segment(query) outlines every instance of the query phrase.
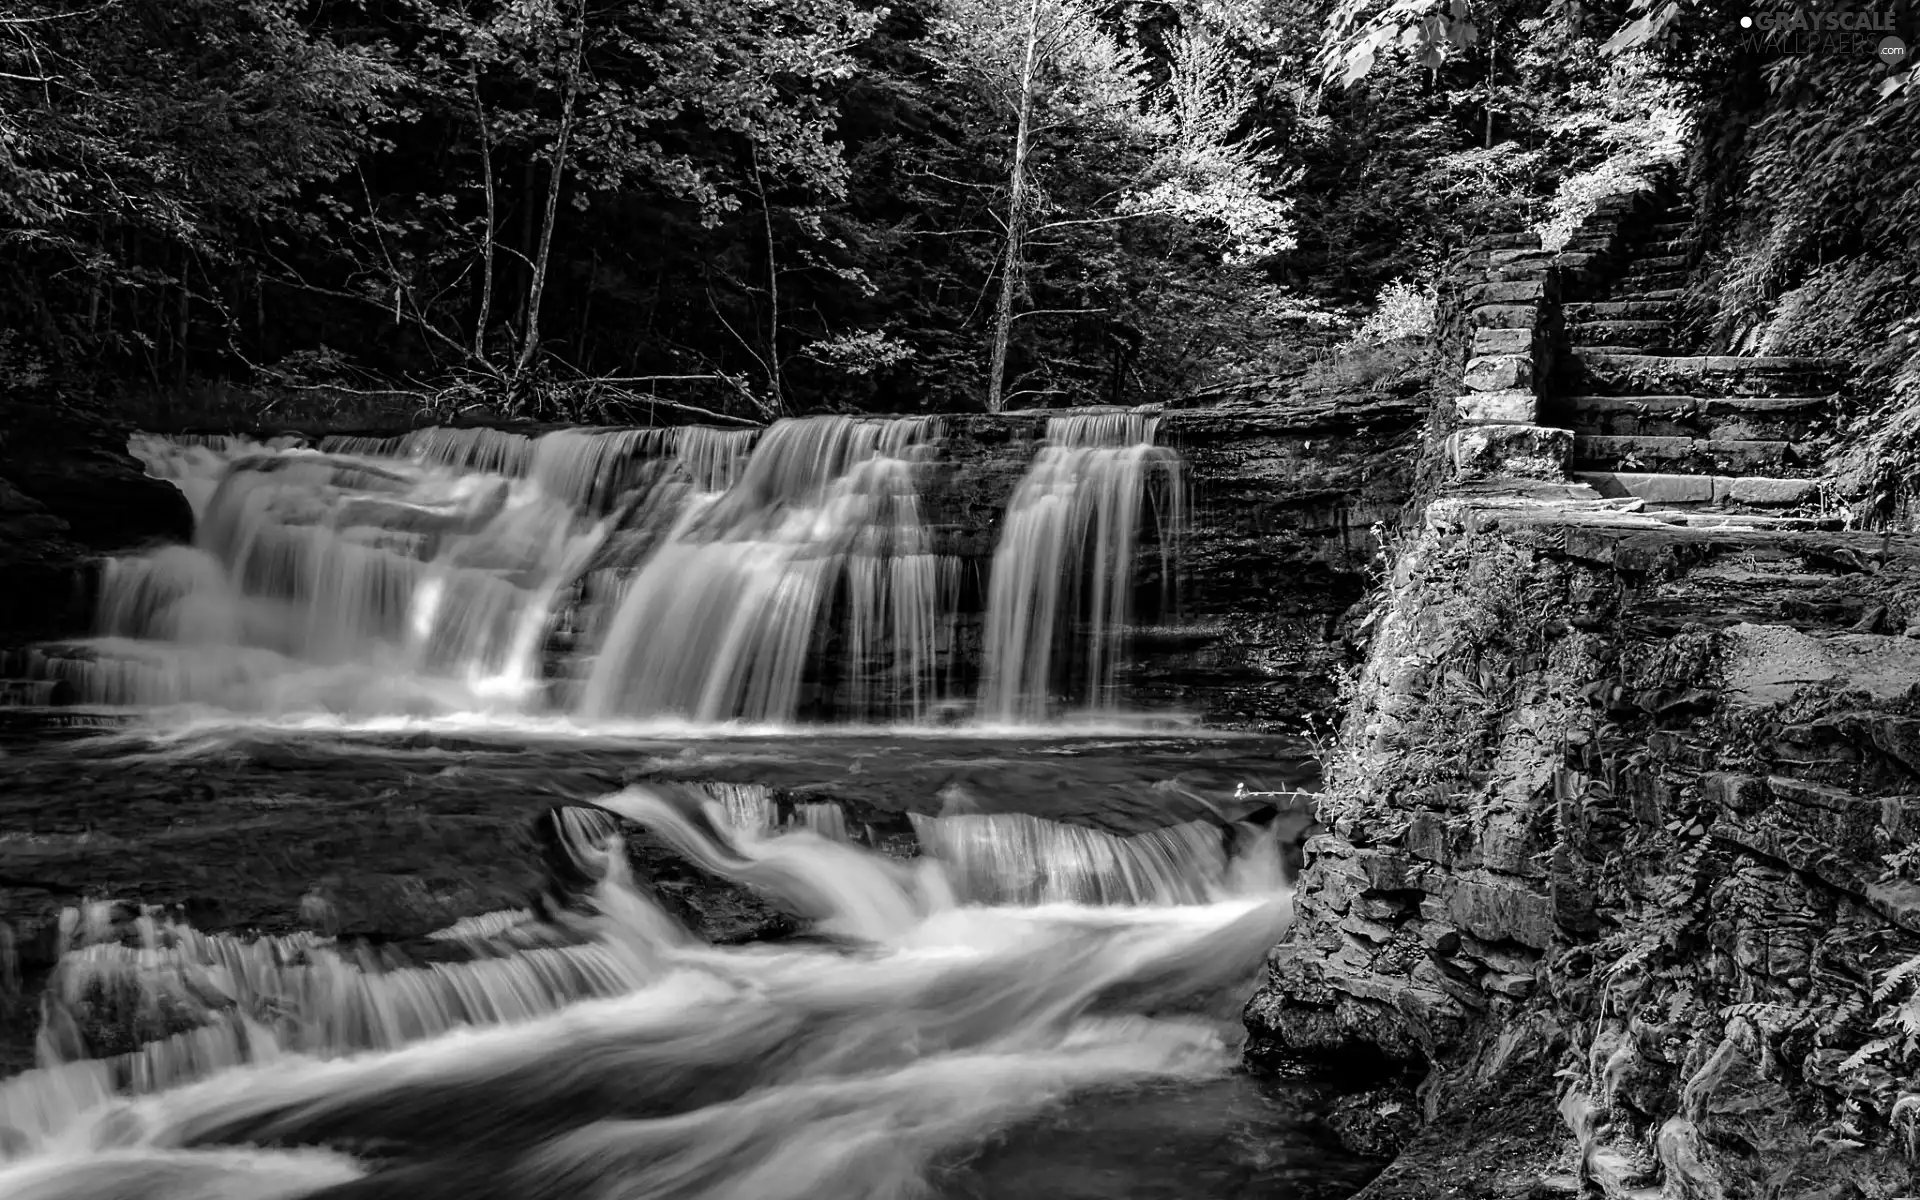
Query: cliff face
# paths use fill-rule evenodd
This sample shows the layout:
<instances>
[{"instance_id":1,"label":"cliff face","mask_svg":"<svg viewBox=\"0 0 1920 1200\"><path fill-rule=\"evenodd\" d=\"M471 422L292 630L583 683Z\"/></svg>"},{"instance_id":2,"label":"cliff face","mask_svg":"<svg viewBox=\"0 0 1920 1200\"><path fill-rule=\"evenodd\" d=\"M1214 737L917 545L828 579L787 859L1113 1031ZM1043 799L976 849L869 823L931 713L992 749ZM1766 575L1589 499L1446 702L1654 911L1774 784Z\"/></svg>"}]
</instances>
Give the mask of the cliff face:
<instances>
[{"instance_id":1,"label":"cliff face","mask_svg":"<svg viewBox=\"0 0 1920 1200\"><path fill-rule=\"evenodd\" d=\"M1732 475L1708 431L1698 473L1645 474L1592 458L1614 451L1609 436L1530 423L1540 413L1582 412L1549 376L1511 369L1496 387L1474 388L1476 360L1430 457L1439 483L1374 604L1366 665L1352 685L1320 812L1331 831L1309 842L1295 923L1246 1013L1255 1063L1364 1051L1427 1071L1415 1098L1382 1098L1374 1117L1406 1104L1402 1158L1366 1196L1895 1196L1909 1193L1920 1099L1912 968L1920 946L1920 538L1846 532L1808 507L1782 516L1781 480ZM1750 385L1752 362L1666 358L1662 378L1708 378L1749 417L1782 408L1776 390ZM1542 308L1598 288L1589 263L1536 253ZM1577 341L1559 377L1581 387L1583 358L1615 362L1638 351L1610 345L1583 355ZM1692 412L1668 394L1602 409ZM1794 359L1787 374L1825 369Z\"/></svg>"},{"instance_id":2,"label":"cliff face","mask_svg":"<svg viewBox=\"0 0 1920 1200\"><path fill-rule=\"evenodd\" d=\"M127 453L126 440L131 430L98 409L12 394L0 398L0 575L7 583L0 591L0 646L34 637L64 636L83 631L91 618L91 564L98 556L191 536L192 516L184 497L171 485L147 477L142 466Z\"/></svg>"}]
</instances>

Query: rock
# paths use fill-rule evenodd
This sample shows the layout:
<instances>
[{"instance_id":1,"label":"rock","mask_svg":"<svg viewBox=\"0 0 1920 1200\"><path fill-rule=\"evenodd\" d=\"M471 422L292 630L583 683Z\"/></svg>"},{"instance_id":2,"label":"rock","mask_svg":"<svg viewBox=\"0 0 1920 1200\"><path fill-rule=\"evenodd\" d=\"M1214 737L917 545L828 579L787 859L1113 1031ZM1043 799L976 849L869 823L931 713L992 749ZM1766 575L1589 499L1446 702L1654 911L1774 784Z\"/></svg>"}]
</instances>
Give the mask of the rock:
<instances>
[{"instance_id":1,"label":"rock","mask_svg":"<svg viewBox=\"0 0 1920 1200\"><path fill-rule=\"evenodd\" d=\"M1453 849L1454 833L1445 817L1436 813L1422 811L1412 814L1404 838L1408 853L1417 858L1443 866L1453 861L1454 855Z\"/></svg>"},{"instance_id":2,"label":"rock","mask_svg":"<svg viewBox=\"0 0 1920 1200\"><path fill-rule=\"evenodd\" d=\"M1876 717L1870 723L1872 744L1907 769L1913 775L1920 776L1920 720L1906 717Z\"/></svg>"},{"instance_id":3,"label":"rock","mask_svg":"<svg viewBox=\"0 0 1920 1200\"><path fill-rule=\"evenodd\" d=\"M1479 328L1474 331L1471 343L1471 351L1476 355L1518 355L1528 353L1534 344L1535 333L1531 327L1523 328Z\"/></svg>"},{"instance_id":4,"label":"rock","mask_svg":"<svg viewBox=\"0 0 1920 1200\"><path fill-rule=\"evenodd\" d=\"M1535 386L1534 365L1531 355L1524 353L1502 353L1489 356L1475 357L1467 363L1463 377L1464 386L1475 391L1507 391L1519 389L1531 390Z\"/></svg>"},{"instance_id":5,"label":"rock","mask_svg":"<svg viewBox=\"0 0 1920 1200\"><path fill-rule=\"evenodd\" d=\"M634 884L652 893L666 910L704 940L717 944L774 939L792 934L800 928L795 918L752 890L686 860L650 831L604 810L587 806L552 809L534 823L534 838L547 872L547 890L561 905L578 904L598 880L600 868L593 857L612 835L620 834Z\"/></svg>"},{"instance_id":6,"label":"rock","mask_svg":"<svg viewBox=\"0 0 1920 1200\"><path fill-rule=\"evenodd\" d=\"M1851 687L1881 700L1904 696L1920 673L1920 648L1910 641L1879 635L1831 634L1820 636L1785 627L1742 622L1728 629L1727 697L1756 708L1789 699L1806 684L1843 680Z\"/></svg>"},{"instance_id":7,"label":"rock","mask_svg":"<svg viewBox=\"0 0 1920 1200\"><path fill-rule=\"evenodd\" d=\"M1818 480L1751 477L1733 478L1729 486L1728 496L1734 503L1761 506L1786 506L1798 504L1810 498L1818 489Z\"/></svg>"},{"instance_id":8,"label":"rock","mask_svg":"<svg viewBox=\"0 0 1920 1200\"><path fill-rule=\"evenodd\" d=\"M1559 479L1571 444L1571 434L1564 430L1531 425L1479 425L1457 430L1448 437L1447 450L1456 475L1463 480L1508 477Z\"/></svg>"},{"instance_id":9,"label":"rock","mask_svg":"<svg viewBox=\"0 0 1920 1200\"><path fill-rule=\"evenodd\" d=\"M1508 939L1536 949L1545 949L1553 940L1553 904L1548 896L1518 883L1502 881L1482 871L1453 876L1448 880L1447 903L1451 923L1477 937L1490 941Z\"/></svg>"},{"instance_id":10,"label":"rock","mask_svg":"<svg viewBox=\"0 0 1920 1200\"><path fill-rule=\"evenodd\" d=\"M1523 999L1533 992L1536 981L1532 975L1520 974L1507 974L1489 971L1481 974L1477 981L1482 988L1493 993L1516 999Z\"/></svg>"},{"instance_id":11,"label":"rock","mask_svg":"<svg viewBox=\"0 0 1920 1200\"><path fill-rule=\"evenodd\" d=\"M1756 777L1726 772L1708 772L1701 777L1702 797L1709 803L1736 813L1752 813L1764 808L1770 799L1766 784Z\"/></svg>"},{"instance_id":12,"label":"rock","mask_svg":"<svg viewBox=\"0 0 1920 1200\"><path fill-rule=\"evenodd\" d=\"M1345 1148L1352 1153L1368 1157L1392 1157L1409 1141L1420 1124L1420 1109L1410 1089L1398 1084L1344 1095L1333 1101L1324 1118L1329 1129Z\"/></svg>"},{"instance_id":13,"label":"rock","mask_svg":"<svg viewBox=\"0 0 1920 1200\"><path fill-rule=\"evenodd\" d=\"M151 478L126 449L130 428L113 423L83 404L27 398L16 392L0 397L0 503L0 574L8 583L0 592L0 646L32 639L71 637L87 633L92 614L95 560L99 555L192 536L192 514L183 494L167 483Z\"/></svg>"},{"instance_id":14,"label":"rock","mask_svg":"<svg viewBox=\"0 0 1920 1200\"><path fill-rule=\"evenodd\" d=\"M1472 392L1456 397L1454 402L1457 415L1465 423L1532 425L1537 420L1538 400L1529 390L1514 391Z\"/></svg>"},{"instance_id":15,"label":"rock","mask_svg":"<svg viewBox=\"0 0 1920 1200\"><path fill-rule=\"evenodd\" d=\"M1548 297L1554 291L1546 280L1526 280L1522 281L1499 281L1479 284L1466 288L1461 297L1463 306L1470 307L1485 305L1524 305L1531 310L1536 309L1533 303Z\"/></svg>"},{"instance_id":16,"label":"rock","mask_svg":"<svg viewBox=\"0 0 1920 1200\"><path fill-rule=\"evenodd\" d=\"M1524 231L1484 235L1475 243L1479 248L1491 250L1527 249L1536 249L1541 246L1541 238L1536 231Z\"/></svg>"},{"instance_id":17,"label":"rock","mask_svg":"<svg viewBox=\"0 0 1920 1200\"><path fill-rule=\"evenodd\" d=\"M1468 315L1469 326L1477 330L1496 329L1519 329L1529 331L1533 329L1539 316L1539 310L1534 304L1484 304L1472 309ZM1513 287L1538 287L1538 284L1505 284L1490 286Z\"/></svg>"}]
</instances>

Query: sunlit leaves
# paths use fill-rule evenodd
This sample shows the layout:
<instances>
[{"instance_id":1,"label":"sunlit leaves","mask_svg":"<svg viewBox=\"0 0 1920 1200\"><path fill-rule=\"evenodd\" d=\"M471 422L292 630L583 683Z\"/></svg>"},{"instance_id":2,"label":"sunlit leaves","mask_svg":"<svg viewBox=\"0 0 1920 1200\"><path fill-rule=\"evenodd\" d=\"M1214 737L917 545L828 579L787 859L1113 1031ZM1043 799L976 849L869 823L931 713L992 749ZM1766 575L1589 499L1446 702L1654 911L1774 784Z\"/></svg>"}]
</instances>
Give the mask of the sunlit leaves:
<instances>
[{"instance_id":1,"label":"sunlit leaves","mask_svg":"<svg viewBox=\"0 0 1920 1200\"><path fill-rule=\"evenodd\" d=\"M1680 8L1679 0L1665 0L1649 5L1646 0L1635 0L1634 9L1643 13L1618 30L1603 46L1604 53L1617 54L1639 48L1660 36L1678 15Z\"/></svg>"},{"instance_id":2,"label":"sunlit leaves","mask_svg":"<svg viewBox=\"0 0 1920 1200\"><path fill-rule=\"evenodd\" d=\"M1222 252L1228 263L1248 263L1292 248L1291 202L1283 188L1293 180L1250 123L1257 101L1248 70L1219 30L1194 20L1169 38L1172 54L1164 83L1156 90L1153 105L1163 116L1161 149L1147 185L1128 194L1121 211L1160 213L1193 225L1209 225L1222 231Z\"/></svg>"}]
</instances>

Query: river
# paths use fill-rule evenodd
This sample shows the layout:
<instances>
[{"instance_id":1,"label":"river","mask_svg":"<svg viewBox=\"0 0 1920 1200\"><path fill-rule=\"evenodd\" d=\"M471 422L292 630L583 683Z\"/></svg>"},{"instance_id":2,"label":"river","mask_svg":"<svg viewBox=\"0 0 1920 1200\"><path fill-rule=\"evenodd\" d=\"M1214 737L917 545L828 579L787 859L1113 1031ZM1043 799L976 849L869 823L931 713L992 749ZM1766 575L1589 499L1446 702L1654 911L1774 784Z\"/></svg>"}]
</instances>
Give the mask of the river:
<instances>
[{"instance_id":1,"label":"river","mask_svg":"<svg viewBox=\"0 0 1920 1200\"><path fill-rule=\"evenodd\" d=\"M1252 1078L1239 1068L1239 1008L1290 916L1287 879L1307 817L1307 748L1126 705L1128 645L1139 629L1173 622L1182 504L1178 458L1155 446L1150 416L1064 417L1012 497L989 570L948 553L919 496L938 459L938 423L817 419L780 425L755 444L734 434L514 436L432 431L399 445L263 446L238 440L148 441L139 450L196 505L197 540L108 566L97 638L33 650L38 676L73 704L0 710L0 896L10 911L9 1079L0 1080L0 1195L68 1200L308 1197L1301 1197L1348 1195L1378 1166L1339 1151L1318 1118L1334 1080Z\"/></svg>"}]
</instances>

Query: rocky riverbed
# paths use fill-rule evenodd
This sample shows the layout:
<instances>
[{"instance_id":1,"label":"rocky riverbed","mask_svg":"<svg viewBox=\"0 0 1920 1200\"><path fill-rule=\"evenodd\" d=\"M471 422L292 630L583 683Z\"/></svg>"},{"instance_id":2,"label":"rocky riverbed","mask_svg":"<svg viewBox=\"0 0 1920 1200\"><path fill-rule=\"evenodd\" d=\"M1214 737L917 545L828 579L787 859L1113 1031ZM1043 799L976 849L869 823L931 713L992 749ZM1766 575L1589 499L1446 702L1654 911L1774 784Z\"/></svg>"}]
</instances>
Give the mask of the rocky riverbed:
<instances>
[{"instance_id":1,"label":"rocky riverbed","mask_svg":"<svg viewBox=\"0 0 1920 1200\"><path fill-rule=\"evenodd\" d=\"M1222 823L1270 810L1283 821L1292 846L1307 821L1307 802L1293 790L1310 782L1315 769L1302 744L1271 739L1066 737L986 741L958 736L656 737L504 729L381 731L219 723L161 731L75 716L62 721L22 713L0 724L0 911L28 984L52 965L61 911L90 900L120 901L123 920L139 906L159 906L204 930L278 934L304 928L379 943L405 943L474 915L535 905L552 880L539 820L554 807L585 802L633 783L762 789L776 821L805 823L794 806L834 804L858 841L912 854L911 814L1024 812L1122 836L1193 820ZM632 845L640 877L665 894L697 933L716 943L783 935L793 928L785 916L643 836ZM23 1066L33 1024L30 986L14 992L7 1037L9 1065Z\"/></svg>"}]
</instances>

